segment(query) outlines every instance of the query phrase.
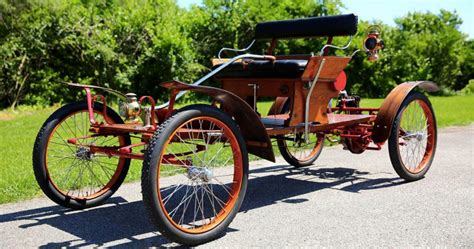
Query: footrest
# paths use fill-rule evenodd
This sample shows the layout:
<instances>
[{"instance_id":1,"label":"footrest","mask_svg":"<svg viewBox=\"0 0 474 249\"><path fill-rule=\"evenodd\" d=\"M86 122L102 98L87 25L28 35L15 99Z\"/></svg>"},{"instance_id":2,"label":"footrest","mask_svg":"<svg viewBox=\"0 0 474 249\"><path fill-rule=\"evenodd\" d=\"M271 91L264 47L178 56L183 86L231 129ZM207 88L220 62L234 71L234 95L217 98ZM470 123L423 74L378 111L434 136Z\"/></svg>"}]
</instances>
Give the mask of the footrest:
<instances>
[{"instance_id":1,"label":"footrest","mask_svg":"<svg viewBox=\"0 0 474 249\"><path fill-rule=\"evenodd\" d=\"M277 115L271 115L264 117L263 117L260 119L263 124L267 127L280 127L285 125L285 121L289 119L289 115L287 114L279 114Z\"/></svg>"},{"instance_id":2,"label":"footrest","mask_svg":"<svg viewBox=\"0 0 474 249\"><path fill-rule=\"evenodd\" d=\"M338 114L328 113L328 124L310 124L309 129L311 133L329 131L338 128L344 127L348 127L356 125L370 121L371 119L375 119L375 115L350 114ZM278 135L287 134L291 132L304 132L304 123L302 123L297 126L288 127L282 126L268 126L267 131L268 135Z\"/></svg>"},{"instance_id":3,"label":"footrest","mask_svg":"<svg viewBox=\"0 0 474 249\"><path fill-rule=\"evenodd\" d=\"M355 124L357 124L369 121L372 116L373 118L373 115L353 114L337 114L329 113L327 114L328 120L328 124L326 125L335 125L333 124L344 126L349 126Z\"/></svg>"}]
</instances>

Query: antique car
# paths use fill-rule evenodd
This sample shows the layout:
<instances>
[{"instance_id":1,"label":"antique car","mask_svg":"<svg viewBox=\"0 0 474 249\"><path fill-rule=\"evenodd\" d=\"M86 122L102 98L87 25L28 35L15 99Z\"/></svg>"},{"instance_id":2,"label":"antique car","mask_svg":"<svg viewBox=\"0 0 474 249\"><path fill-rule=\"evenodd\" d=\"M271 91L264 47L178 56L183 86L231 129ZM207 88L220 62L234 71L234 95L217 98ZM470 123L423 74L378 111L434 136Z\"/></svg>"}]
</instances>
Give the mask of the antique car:
<instances>
[{"instance_id":1,"label":"antique car","mask_svg":"<svg viewBox=\"0 0 474 249\"><path fill-rule=\"evenodd\" d=\"M321 153L326 137L338 137L346 150L358 154L368 150L380 150L387 142L391 162L396 173L408 182L423 178L432 163L436 148L437 132L435 116L428 97L416 90L437 91L437 85L423 80L401 83L391 91L379 108L365 108L359 106L360 99L345 92L346 76L343 70L357 51L348 56L328 55L331 49L347 49L357 31L357 15L350 14L258 23L255 29L254 39L246 49L222 49L213 63L212 71L191 85L173 80L160 85L170 91L169 101L158 106L152 96L139 97L132 93L124 94L104 87L67 83L85 90L86 100L67 104L56 111L45 121L36 139L33 155L33 166L37 182L47 196L60 205L74 209L82 209L102 204L118 189L125 179L132 159L143 160L141 181L143 202L158 230L169 239L187 245L195 245L212 240L223 234L238 212L245 195L248 182L249 154L274 162L276 147L287 162L295 167L311 166ZM317 54L274 55L278 40L309 37L328 37L326 43ZM363 52L367 53L369 60L376 60L379 52L384 46L378 28L369 28L363 44ZM209 104L195 104L176 109L175 103L186 91L207 96L212 100ZM270 45L265 54L248 54L255 41L265 41ZM257 102L263 98L274 100L269 112L265 114L258 113ZM105 96L96 92L112 94L121 99L117 113L107 103ZM331 44L335 36L350 36L349 45L339 47ZM221 59L221 53L227 51L238 53L234 58ZM211 79L219 83L220 87L204 86L200 84Z\"/></svg>"}]
</instances>

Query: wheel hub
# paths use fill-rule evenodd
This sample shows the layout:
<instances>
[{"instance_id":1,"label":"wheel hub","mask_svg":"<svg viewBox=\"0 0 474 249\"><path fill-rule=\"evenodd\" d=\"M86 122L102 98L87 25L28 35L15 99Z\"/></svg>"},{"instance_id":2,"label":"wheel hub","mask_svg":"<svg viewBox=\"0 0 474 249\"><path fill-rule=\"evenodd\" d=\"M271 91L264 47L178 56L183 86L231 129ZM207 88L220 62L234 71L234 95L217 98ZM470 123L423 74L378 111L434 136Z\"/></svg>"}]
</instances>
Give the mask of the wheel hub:
<instances>
[{"instance_id":1,"label":"wheel hub","mask_svg":"<svg viewBox=\"0 0 474 249\"><path fill-rule=\"evenodd\" d=\"M213 173L211 170L204 168L200 168L193 166L188 169L187 176L190 179L194 181L200 180L206 182L207 182L211 181L213 177Z\"/></svg>"},{"instance_id":2,"label":"wheel hub","mask_svg":"<svg viewBox=\"0 0 474 249\"><path fill-rule=\"evenodd\" d=\"M79 159L81 160L85 160L89 161L93 159L94 155L95 154L91 153L89 149L84 147L79 147L76 151L76 152L75 156Z\"/></svg>"},{"instance_id":3,"label":"wheel hub","mask_svg":"<svg viewBox=\"0 0 474 249\"><path fill-rule=\"evenodd\" d=\"M412 139L416 139L418 141L422 141L425 137L425 136L423 132L415 132L411 133L407 132L408 133L404 136L403 137L404 140L408 141Z\"/></svg>"},{"instance_id":4,"label":"wheel hub","mask_svg":"<svg viewBox=\"0 0 474 249\"><path fill-rule=\"evenodd\" d=\"M420 132L417 132L416 134L416 138L418 141L422 141L423 140L425 136L424 137L424 133Z\"/></svg>"}]
</instances>

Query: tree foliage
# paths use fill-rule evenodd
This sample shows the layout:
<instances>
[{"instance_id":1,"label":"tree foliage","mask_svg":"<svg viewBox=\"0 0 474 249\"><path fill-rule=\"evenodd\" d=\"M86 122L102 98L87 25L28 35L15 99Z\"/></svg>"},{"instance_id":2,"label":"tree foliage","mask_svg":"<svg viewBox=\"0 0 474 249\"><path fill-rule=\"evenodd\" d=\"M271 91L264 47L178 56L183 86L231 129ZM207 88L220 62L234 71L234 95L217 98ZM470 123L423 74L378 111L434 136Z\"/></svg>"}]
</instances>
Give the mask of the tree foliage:
<instances>
[{"instance_id":1,"label":"tree foliage","mask_svg":"<svg viewBox=\"0 0 474 249\"><path fill-rule=\"evenodd\" d=\"M159 82L177 78L187 83L202 76L210 66L210 60L223 47L244 47L252 40L254 27L258 22L315 16L339 14L342 6L340 0L204 0L203 4L186 9L179 8L174 0L142 0L132 1L110 0L71 0L0 0L0 107L14 106L18 104L48 104L76 99L81 92L64 86L61 82L76 82L110 87L119 90L151 95L160 99L166 98L166 91L158 87ZM362 52L357 53L346 71L349 77L348 90L364 96L383 97L398 83L410 80L434 80L448 93L461 89L473 78L474 56L474 43L458 30L462 20L454 13L442 10L439 14L427 13L410 13L396 20L396 27L390 27L380 23L383 28L382 35L386 45L379 62L369 63ZM279 54L318 52L325 39L296 39L279 42L275 51ZM361 21L351 49L360 49L364 36L364 31L371 24ZM268 41L257 42L252 52L263 53L268 45ZM336 44L344 44L349 38L344 37L335 39Z\"/></svg>"},{"instance_id":2,"label":"tree foliage","mask_svg":"<svg viewBox=\"0 0 474 249\"><path fill-rule=\"evenodd\" d=\"M150 94L158 97L163 96L163 92L156 83L178 77L186 81L194 77L196 66L190 40L182 30L183 19L177 17L183 14L183 10L179 9L172 0L140 1L48 1L1 2L0 7L3 22L0 41L0 58L2 62L0 74L1 105L14 105L20 100L25 104L51 103L73 99L78 91L64 86L61 82L76 82L110 87L125 91L134 91L141 94Z\"/></svg>"},{"instance_id":3,"label":"tree foliage","mask_svg":"<svg viewBox=\"0 0 474 249\"><path fill-rule=\"evenodd\" d=\"M471 41L467 39L467 35L461 33L458 29L462 21L455 13L441 10L439 14L427 13L409 13L404 17L395 19L396 27L391 27L378 23L382 28L382 36L387 47L382 51L380 60L374 63L368 62L360 52L349 65L348 76L352 91L364 96L379 97L384 97L393 87L402 82L416 80L431 80L440 85L443 93L448 94L463 88L473 76L474 69L473 56L474 48ZM356 45L361 44L364 35L362 31L370 25L366 22L362 22L359 26L359 33Z\"/></svg>"}]
</instances>

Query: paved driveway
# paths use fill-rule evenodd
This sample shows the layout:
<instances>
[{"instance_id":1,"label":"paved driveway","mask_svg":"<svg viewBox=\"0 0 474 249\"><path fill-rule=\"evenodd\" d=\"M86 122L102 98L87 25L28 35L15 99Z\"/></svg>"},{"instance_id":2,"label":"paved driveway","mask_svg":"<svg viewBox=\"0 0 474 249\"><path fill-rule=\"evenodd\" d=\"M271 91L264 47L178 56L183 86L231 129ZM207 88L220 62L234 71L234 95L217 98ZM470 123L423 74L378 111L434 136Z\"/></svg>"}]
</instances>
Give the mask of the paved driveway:
<instances>
[{"instance_id":1,"label":"paved driveway","mask_svg":"<svg viewBox=\"0 0 474 249\"><path fill-rule=\"evenodd\" d=\"M390 247L439 246L474 247L474 153L474 126L444 129L440 131L436 159L425 179L407 184L398 177L391 167L386 147L381 151L369 151L361 155L353 155L339 147L326 148L314 166L297 170L280 160L275 164L264 161L252 162L247 195L240 212L229 228L225 236L202 247L219 247L309 247ZM71 211L58 206L44 198L12 204L0 205L0 248L28 247L94 246L121 247L175 246L155 231L146 214L142 204L139 183L125 184L106 205L83 211Z\"/></svg>"}]
</instances>

